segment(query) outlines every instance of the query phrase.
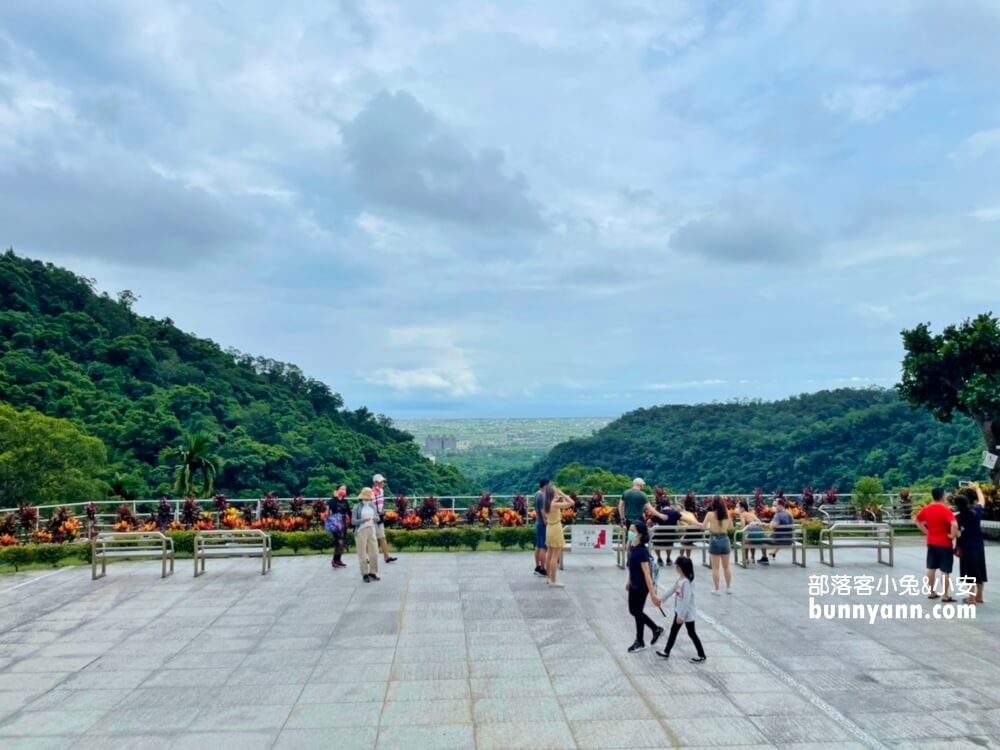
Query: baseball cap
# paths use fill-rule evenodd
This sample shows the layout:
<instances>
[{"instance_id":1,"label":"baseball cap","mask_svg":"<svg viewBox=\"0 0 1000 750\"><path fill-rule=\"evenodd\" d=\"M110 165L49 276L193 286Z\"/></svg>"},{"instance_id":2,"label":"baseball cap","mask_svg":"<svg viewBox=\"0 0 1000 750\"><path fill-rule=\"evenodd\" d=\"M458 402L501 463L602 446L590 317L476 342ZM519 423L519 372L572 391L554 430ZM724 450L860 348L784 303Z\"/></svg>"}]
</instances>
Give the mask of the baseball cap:
<instances>
[{"instance_id":1,"label":"baseball cap","mask_svg":"<svg viewBox=\"0 0 1000 750\"><path fill-rule=\"evenodd\" d=\"M383 475L379 474L375 474L372 479L373 482L385 482L385 479Z\"/></svg>"}]
</instances>

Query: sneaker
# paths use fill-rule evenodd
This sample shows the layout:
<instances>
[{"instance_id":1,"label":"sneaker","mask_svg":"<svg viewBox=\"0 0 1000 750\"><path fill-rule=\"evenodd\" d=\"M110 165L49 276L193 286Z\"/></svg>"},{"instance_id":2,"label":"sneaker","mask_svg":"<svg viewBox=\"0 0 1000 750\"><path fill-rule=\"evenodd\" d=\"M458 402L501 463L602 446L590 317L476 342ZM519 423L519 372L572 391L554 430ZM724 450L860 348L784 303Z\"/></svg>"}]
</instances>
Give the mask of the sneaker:
<instances>
[{"instance_id":1,"label":"sneaker","mask_svg":"<svg viewBox=\"0 0 1000 750\"><path fill-rule=\"evenodd\" d=\"M383 560L387 563L393 563L397 561L397 558L391 556L386 558Z\"/></svg>"},{"instance_id":2,"label":"sneaker","mask_svg":"<svg viewBox=\"0 0 1000 750\"><path fill-rule=\"evenodd\" d=\"M339 568L348 568L347 564L342 561L336 561L335 566Z\"/></svg>"},{"instance_id":3,"label":"sneaker","mask_svg":"<svg viewBox=\"0 0 1000 750\"><path fill-rule=\"evenodd\" d=\"M669 659L670 655L668 651L662 650L656 650L656 655L666 659Z\"/></svg>"},{"instance_id":4,"label":"sneaker","mask_svg":"<svg viewBox=\"0 0 1000 750\"><path fill-rule=\"evenodd\" d=\"M673 565L672 559L668 557L665 564L666 566L670 566Z\"/></svg>"},{"instance_id":5,"label":"sneaker","mask_svg":"<svg viewBox=\"0 0 1000 750\"><path fill-rule=\"evenodd\" d=\"M720 591L718 590L714 590L714 588L711 592L712 595L718 596L720 595Z\"/></svg>"},{"instance_id":6,"label":"sneaker","mask_svg":"<svg viewBox=\"0 0 1000 750\"><path fill-rule=\"evenodd\" d=\"M646 647L644 643L640 641L635 641L627 650L628 653L636 653L645 650Z\"/></svg>"},{"instance_id":7,"label":"sneaker","mask_svg":"<svg viewBox=\"0 0 1000 750\"><path fill-rule=\"evenodd\" d=\"M765 565L769 565L770 563L769 559L766 556L757 561L760 564Z\"/></svg>"},{"instance_id":8,"label":"sneaker","mask_svg":"<svg viewBox=\"0 0 1000 750\"><path fill-rule=\"evenodd\" d=\"M543 577L547 575L546 571L541 567L540 566L536 566L534 570L534 575L538 576Z\"/></svg>"},{"instance_id":9,"label":"sneaker","mask_svg":"<svg viewBox=\"0 0 1000 750\"><path fill-rule=\"evenodd\" d=\"M550 582L550 586L557 588L564 588L565 586L566 585L560 582Z\"/></svg>"},{"instance_id":10,"label":"sneaker","mask_svg":"<svg viewBox=\"0 0 1000 750\"><path fill-rule=\"evenodd\" d=\"M366 583L370 582L371 578L371 576L369 575L364 575L363 577L363 581Z\"/></svg>"},{"instance_id":11,"label":"sneaker","mask_svg":"<svg viewBox=\"0 0 1000 750\"><path fill-rule=\"evenodd\" d=\"M331 567L333 568L337 568L338 566L336 561L335 560L331 560Z\"/></svg>"},{"instance_id":12,"label":"sneaker","mask_svg":"<svg viewBox=\"0 0 1000 750\"><path fill-rule=\"evenodd\" d=\"M379 581L381 580L379 576L373 574L371 575L370 576L370 580L373 581Z\"/></svg>"},{"instance_id":13,"label":"sneaker","mask_svg":"<svg viewBox=\"0 0 1000 750\"><path fill-rule=\"evenodd\" d=\"M693 663L698 663L706 661L707 657L705 656L695 656L697 657L693 657L689 660Z\"/></svg>"},{"instance_id":14,"label":"sneaker","mask_svg":"<svg viewBox=\"0 0 1000 750\"><path fill-rule=\"evenodd\" d=\"M659 627L654 630L654 634L651 640L651 645L655 645L658 640L664 632L664 628Z\"/></svg>"}]
</instances>

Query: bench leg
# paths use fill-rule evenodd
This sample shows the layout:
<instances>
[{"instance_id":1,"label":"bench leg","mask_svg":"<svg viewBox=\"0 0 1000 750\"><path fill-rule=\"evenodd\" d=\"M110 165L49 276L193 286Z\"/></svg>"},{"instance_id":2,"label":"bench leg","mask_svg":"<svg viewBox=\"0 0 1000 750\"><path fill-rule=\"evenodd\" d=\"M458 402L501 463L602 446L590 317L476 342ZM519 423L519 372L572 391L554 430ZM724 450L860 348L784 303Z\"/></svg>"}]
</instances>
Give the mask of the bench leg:
<instances>
[{"instance_id":1,"label":"bench leg","mask_svg":"<svg viewBox=\"0 0 1000 750\"><path fill-rule=\"evenodd\" d=\"M702 547L701 551L702 553L702 563L704 567L711 568L711 565L708 559L707 547Z\"/></svg>"},{"instance_id":2,"label":"bench leg","mask_svg":"<svg viewBox=\"0 0 1000 750\"><path fill-rule=\"evenodd\" d=\"M194 577L198 577L200 575L199 570L199 559L197 549L194 556Z\"/></svg>"},{"instance_id":3,"label":"bench leg","mask_svg":"<svg viewBox=\"0 0 1000 750\"><path fill-rule=\"evenodd\" d=\"M261 575L265 575L267 572L267 556L266 551L262 551L262 564Z\"/></svg>"},{"instance_id":4,"label":"bench leg","mask_svg":"<svg viewBox=\"0 0 1000 750\"><path fill-rule=\"evenodd\" d=\"M833 552L832 545L826 548L824 545L820 545L819 548L820 556L820 560L821 564L825 564L830 567L834 567ZM829 561L827 562L824 558L824 548L829 552Z\"/></svg>"},{"instance_id":5,"label":"bench leg","mask_svg":"<svg viewBox=\"0 0 1000 750\"><path fill-rule=\"evenodd\" d=\"M92 556L92 580L97 580L104 577L106 574L102 564L102 570L100 574L98 574L97 569L97 557L95 552Z\"/></svg>"}]
</instances>

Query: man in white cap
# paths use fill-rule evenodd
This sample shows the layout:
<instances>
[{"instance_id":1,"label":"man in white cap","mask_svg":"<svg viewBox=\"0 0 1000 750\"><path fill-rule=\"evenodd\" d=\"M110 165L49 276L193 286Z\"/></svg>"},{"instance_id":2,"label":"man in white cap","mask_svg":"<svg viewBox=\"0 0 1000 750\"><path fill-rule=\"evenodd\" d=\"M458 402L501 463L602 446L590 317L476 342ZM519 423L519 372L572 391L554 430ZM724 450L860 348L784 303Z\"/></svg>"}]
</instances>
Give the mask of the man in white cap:
<instances>
[{"instance_id":1,"label":"man in white cap","mask_svg":"<svg viewBox=\"0 0 1000 750\"><path fill-rule=\"evenodd\" d=\"M627 530L635 522L645 522L646 517L651 516L664 521L667 520L666 516L660 513L649 501L648 497L643 490L645 483L643 479L638 477L633 480L632 488L624 492L618 504L618 510L619 518Z\"/></svg>"},{"instance_id":2,"label":"man in white cap","mask_svg":"<svg viewBox=\"0 0 1000 750\"><path fill-rule=\"evenodd\" d=\"M372 489L373 497L373 503L378 513L379 519L376 528L376 536L379 549L383 556L386 563L392 563L396 561L396 557L390 556L386 536L384 522L384 492L385 478L380 474L375 474L372 479L373 483Z\"/></svg>"}]
</instances>

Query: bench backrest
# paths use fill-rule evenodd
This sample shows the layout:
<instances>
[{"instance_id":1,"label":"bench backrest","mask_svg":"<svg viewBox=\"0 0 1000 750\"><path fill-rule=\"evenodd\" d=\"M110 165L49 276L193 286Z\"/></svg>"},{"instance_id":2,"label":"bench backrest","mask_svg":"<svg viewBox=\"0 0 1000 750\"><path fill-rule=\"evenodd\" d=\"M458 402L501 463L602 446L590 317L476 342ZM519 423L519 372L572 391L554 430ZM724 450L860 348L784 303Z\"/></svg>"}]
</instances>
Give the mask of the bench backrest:
<instances>
[{"instance_id":1,"label":"bench backrest","mask_svg":"<svg viewBox=\"0 0 1000 750\"><path fill-rule=\"evenodd\" d=\"M270 546L270 536L262 530L250 529L234 529L232 530L222 530L200 531L195 537L195 548L227 546Z\"/></svg>"},{"instance_id":2,"label":"bench backrest","mask_svg":"<svg viewBox=\"0 0 1000 750\"><path fill-rule=\"evenodd\" d=\"M835 537L868 538L874 539L892 536L894 531L890 524L882 523L860 523L838 522L829 527L829 537Z\"/></svg>"},{"instance_id":3,"label":"bench backrest","mask_svg":"<svg viewBox=\"0 0 1000 750\"><path fill-rule=\"evenodd\" d=\"M708 532L703 528L696 526L655 526L650 529L651 546L655 549L668 547L674 545L682 545L687 542L703 541Z\"/></svg>"},{"instance_id":4,"label":"bench backrest","mask_svg":"<svg viewBox=\"0 0 1000 750\"><path fill-rule=\"evenodd\" d=\"M148 532L103 532L96 534L92 541L93 548L125 548L146 549L173 548L173 540L160 532L156 531Z\"/></svg>"}]
</instances>

